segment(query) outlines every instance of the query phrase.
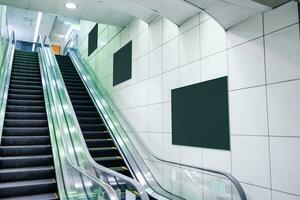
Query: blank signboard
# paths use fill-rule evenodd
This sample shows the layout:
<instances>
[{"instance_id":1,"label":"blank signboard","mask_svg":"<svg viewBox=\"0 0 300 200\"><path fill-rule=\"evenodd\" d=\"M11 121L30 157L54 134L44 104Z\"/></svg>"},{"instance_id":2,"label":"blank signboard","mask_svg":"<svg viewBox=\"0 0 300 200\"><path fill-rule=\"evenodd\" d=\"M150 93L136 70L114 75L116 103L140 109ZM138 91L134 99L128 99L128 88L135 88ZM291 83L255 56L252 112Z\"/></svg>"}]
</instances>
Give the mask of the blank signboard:
<instances>
[{"instance_id":1,"label":"blank signboard","mask_svg":"<svg viewBox=\"0 0 300 200\"><path fill-rule=\"evenodd\" d=\"M178 145L182 145L226 150L230 150L229 122L228 101L227 77L220 78L183 87L172 90L172 143Z\"/></svg>"},{"instance_id":2,"label":"blank signboard","mask_svg":"<svg viewBox=\"0 0 300 200\"><path fill-rule=\"evenodd\" d=\"M132 69L132 42L130 42L127 44L115 53L114 52L113 59L113 86L114 86L123 82L127 80L131 79Z\"/></svg>"},{"instance_id":3,"label":"blank signboard","mask_svg":"<svg viewBox=\"0 0 300 200\"><path fill-rule=\"evenodd\" d=\"M89 33L88 36L88 56L92 54L97 48L98 40L98 22Z\"/></svg>"}]
</instances>

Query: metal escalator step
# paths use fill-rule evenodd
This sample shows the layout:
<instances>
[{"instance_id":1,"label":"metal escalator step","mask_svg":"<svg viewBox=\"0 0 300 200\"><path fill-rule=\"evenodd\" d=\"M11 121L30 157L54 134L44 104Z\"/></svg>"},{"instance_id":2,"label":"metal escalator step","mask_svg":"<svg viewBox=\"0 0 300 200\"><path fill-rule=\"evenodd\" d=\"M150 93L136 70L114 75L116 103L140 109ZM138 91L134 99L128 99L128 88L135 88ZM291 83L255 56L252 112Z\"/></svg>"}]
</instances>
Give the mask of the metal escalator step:
<instances>
[{"instance_id":1,"label":"metal escalator step","mask_svg":"<svg viewBox=\"0 0 300 200\"><path fill-rule=\"evenodd\" d=\"M14 84L18 84L29 85L41 86L41 82L39 81L31 81L27 80L29 81L19 80L10 80L10 83Z\"/></svg>"},{"instance_id":2,"label":"metal escalator step","mask_svg":"<svg viewBox=\"0 0 300 200\"><path fill-rule=\"evenodd\" d=\"M42 194L30 195L15 197L5 198L1 198L1 200L58 200L59 198L59 196L55 193L46 193Z\"/></svg>"},{"instance_id":3,"label":"metal escalator step","mask_svg":"<svg viewBox=\"0 0 300 200\"><path fill-rule=\"evenodd\" d=\"M118 156L119 154L119 153L116 147L98 147L96 148L88 148L89 151L92 157L103 157Z\"/></svg>"},{"instance_id":4,"label":"metal escalator step","mask_svg":"<svg viewBox=\"0 0 300 200\"><path fill-rule=\"evenodd\" d=\"M40 78L40 74L39 71L28 73L30 72L20 72L12 71L11 75L15 76L26 77L36 77Z\"/></svg>"},{"instance_id":5,"label":"metal escalator step","mask_svg":"<svg viewBox=\"0 0 300 200\"><path fill-rule=\"evenodd\" d=\"M32 156L16 156L4 157L0 157L0 168L12 168L27 167L46 166L52 165L53 161L52 155L34 155Z\"/></svg>"},{"instance_id":6,"label":"metal escalator step","mask_svg":"<svg viewBox=\"0 0 300 200\"><path fill-rule=\"evenodd\" d=\"M42 100L44 98L42 94L38 95L34 95L20 94L13 94L9 93L8 95L8 99L17 99L32 100Z\"/></svg>"},{"instance_id":7,"label":"metal escalator step","mask_svg":"<svg viewBox=\"0 0 300 200\"><path fill-rule=\"evenodd\" d=\"M33 85L17 84L10 84L10 86L9 87L13 89L36 89L41 90L42 88L42 86L41 85L37 86Z\"/></svg>"},{"instance_id":8,"label":"metal escalator step","mask_svg":"<svg viewBox=\"0 0 300 200\"><path fill-rule=\"evenodd\" d=\"M99 164L106 167L111 168L109 167L114 167L125 166L125 164L121 156L115 156L113 157L94 157L94 160Z\"/></svg>"},{"instance_id":9,"label":"metal escalator step","mask_svg":"<svg viewBox=\"0 0 300 200\"><path fill-rule=\"evenodd\" d=\"M17 94L37 95L41 95L43 94L43 90L39 89L38 90L36 89L31 90L33 89L14 89L10 88L9 91L10 93Z\"/></svg>"},{"instance_id":10,"label":"metal escalator step","mask_svg":"<svg viewBox=\"0 0 300 200\"><path fill-rule=\"evenodd\" d=\"M47 119L47 117L46 113L36 112L26 112L28 113L20 112L6 112L5 115L5 119Z\"/></svg>"},{"instance_id":11,"label":"metal escalator step","mask_svg":"<svg viewBox=\"0 0 300 200\"><path fill-rule=\"evenodd\" d=\"M16 168L0 169L0 178L1 182L23 181L26 180L45 179L54 177L54 167L52 166L42 166L40 167L32 167L20 168Z\"/></svg>"},{"instance_id":12,"label":"metal escalator step","mask_svg":"<svg viewBox=\"0 0 300 200\"><path fill-rule=\"evenodd\" d=\"M49 135L49 131L48 127L35 127L28 129L29 128L17 127L19 128L13 127L4 127L3 130L3 136L27 136L31 135L32 136Z\"/></svg>"},{"instance_id":13,"label":"metal escalator step","mask_svg":"<svg viewBox=\"0 0 300 200\"><path fill-rule=\"evenodd\" d=\"M55 179L40 179L40 180L20 181L16 182L12 182L0 183L0 197L7 197L14 196L29 195L43 193L55 192L56 188L56 183Z\"/></svg>"},{"instance_id":14,"label":"metal escalator step","mask_svg":"<svg viewBox=\"0 0 300 200\"><path fill-rule=\"evenodd\" d=\"M15 146L20 145L45 145L50 144L50 136L2 136L2 139L1 144L4 146L11 145Z\"/></svg>"},{"instance_id":15,"label":"metal escalator step","mask_svg":"<svg viewBox=\"0 0 300 200\"><path fill-rule=\"evenodd\" d=\"M87 139L85 140L88 147L90 148L105 147L110 147L114 146L113 140L110 138L106 139Z\"/></svg>"},{"instance_id":16,"label":"metal escalator step","mask_svg":"<svg viewBox=\"0 0 300 200\"><path fill-rule=\"evenodd\" d=\"M84 131L105 131L106 129L105 125L103 124L80 124L81 129Z\"/></svg>"},{"instance_id":17,"label":"metal escalator step","mask_svg":"<svg viewBox=\"0 0 300 200\"><path fill-rule=\"evenodd\" d=\"M0 152L1 156L21 156L38 155L47 155L51 154L51 145L22 145L24 146L19 145L17 146L1 146L0 148Z\"/></svg>"},{"instance_id":18,"label":"metal escalator step","mask_svg":"<svg viewBox=\"0 0 300 200\"><path fill-rule=\"evenodd\" d=\"M107 131L82 131L83 135L85 139L103 139L110 138L109 132Z\"/></svg>"},{"instance_id":19,"label":"metal escalator step","mask_svg":"<svg viewBox=\"0 0 300 200\"><path fill-rule=\"evenodd\" d=\"M32 119L28 120L24 119L5 119L4 122L4 126L7 127L47 127L48 123L49 122L45 119Z\"/></svg>"},{"instance_id":20,"label":"metal escalator step","mask_svg":"<svg viewBox=\"0 0 300 200\"><path fill-rule=\"evenodd\" d=\"M43 100L26 100L22 99L24 100L14 99L8 99L7 101L7 105L15 105L30 106L44 106L45 104Z\"/></svg>"},{"instance_id":21,"label":"metal escalator step","mask_svg":"<svg viewBox=\"0 0 300 200\"><path fill-rule=\"evenodd\" d=\"M8 105L7 106L6 111L9 112L45 112L45 106L20 106L12 105L14 106Z\"/></svg>"}]
</instances>

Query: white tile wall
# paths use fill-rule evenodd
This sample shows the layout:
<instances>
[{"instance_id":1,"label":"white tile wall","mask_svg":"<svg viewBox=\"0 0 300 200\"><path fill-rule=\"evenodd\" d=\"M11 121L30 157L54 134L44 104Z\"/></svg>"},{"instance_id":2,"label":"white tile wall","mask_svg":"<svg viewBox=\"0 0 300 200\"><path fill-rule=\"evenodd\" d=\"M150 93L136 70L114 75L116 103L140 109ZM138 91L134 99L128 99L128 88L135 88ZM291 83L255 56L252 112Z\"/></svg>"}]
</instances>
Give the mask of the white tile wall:
<instances>
[{"instance_id":1,"label":"white tile wall","mask_svg":"<svg viewBox=\"0 0 300 200\"><path fill-rule=\"evenodd\" d=\"M179 74L180 86L182 87L188 85L189 85L200 82L200 61L196 61L196 62L191 63L183 66L179 68Z\"/></svg>"},{"instance_id":2,"label":"white tile wall","mask_svg":"<svg viewBox=\"0 0 300 200\"><path fill-rule=\"evenodd\" d=\"M241 136L231 136L232 162L232 169L233 175L237 177L240 181L264 187L270 188L271 181L270 178L270 165L269 146L267 137Z\"/></svg>"},{"instance_id":3,"label":"white tile wall","mask_svg":"<svg viewBox=\"0 0 300 200\"><path fill-rule=\"evenodd\" d=\"M231 133L232 135L236 134L249 135L268 135L267 109L266 92L266 86L258 87L248 89L233 91L229 93L230 113L230 121Z\"/></svg>"},{"instance_id":4,"label":"white tile wall","mask_svg":"<svg viewBox=\"0 0 300 200\"><path fill-rule=\"evenodd\" d=\"M299 104L300 100L300 80L288 82L271 85L268 86L268 103L269 117L270 133L271 135L286 136L300 136L300 108Z\"/></svg>"},{"instance_id":5,"label":"white tile wall","mask_svg":"<svg viewBox=\"0 0 300 200\"><path fill-rule=\"evenodd\" d=\"M228 72L227 51L223 51L223 52L216 54L212 56L207 57L201 60L201 71L200 73L201 77L201 81L204 81L222 77L228 75Z\"/></svg>"},{"instance_id":6,"label":"white tile wall","mask_svg":"<svg viewBox=\"0 0 300 200\"><path fill-rule=\"evenodd\" d=\"M266 55L267 77L267 82L270 83L289 80L293 79L300 78L300 56L299 28L299 24L297 24L274 33L266 36Z\"/></svg>"},{"instance_id":7,"label":"white tile wall","mask_svg":"<svg viewBox=\"0 0 300 200\"><path fill-rule=\"evenodd\" d=\"M178 67L179 63L179 47L178 38L176 38L169 41L163 45L163 70L164 72Z\"/></svg>"},{"instance_id":8,"label":"white tile wall","mask_svg":"<svg viewBox=\"0 0 300 200\"><path fill-rule=\"evenodd\" d=\"M203 13L192 18L178 28L175 24L164 18L157 19L149 25L135 18L117 37L115 41L110 41L108 47L97 51L94 59L86 57L86 35L89 31L84 31L81 41L80 49L85 57L93 63L96 75L117 101L119 112L124 114L133 126L133 130L140 134L149 147L157 156L176 162L202 167L206 167L231 172L241 181L249 200L299 200L299 173L294 169L299 168L300 108L299 45L299 29L297 7L293 1L283 6L253 17L233 27L226 32L209 16ZM227 75L229 82L229 96L231 147L231 151L223 151L193 147L172 145L171 140L172 133L171 126L171 89L220 77ZM160 184L173 191L188 197L193 191L206 197L208 193L206 187L215 182L213 179L197 174L193 174L197 179L187 181L188 175L183 171L179 172L172 168L163 166L157 163L146 161ZM133 39L133 54L132 79L112 88L112 55L116 48L113 44L123 45ZM104 31L101 37L113 38ZM195 187L185 187L192 183ZM177 181L174 185L171 180ZM206 184L203 188L202 181ZM86 25L86 29L92 28Z\"/></svg>"},{"instance_id":9,"label":"white tile wall","mask_svg":"<svg viewBox=\"0 0 300 200\"><path fill-rule=\"evenodd\" d=\"M230 29L231 30L227 32L228 48L238 45L261 36L263 35L263 22L262 15L258 14L260 15L256 15L248 20L245 21L237 25Z\"/></svg>"},{"instance_id":10,"label":"white tile wall","mask_svg":"<svg viewBox=\"0 0 300 200\"><path fill-rule=\"evenodd\" d=\"M260 85L265 84L265 73L264 58L263 39L261 38L249 42L239 46L235 48L229 49L228 53L229 73L229 86L230 90L243 88L247 87L251 87Z\"/></svg>"},{"instance_id":11,"label":"white tile wall","mask_svg":"<svg viewBox=\"0 0 300 200\"><path fill-rule=\"evenodd\" d=\"M205 21L201 24L200 25L200 46L201 58L206 57L210 55L215 54L221 51L226 49L226 33L220 25L218 25L212 18L210 19Z\"/></svg>"},{"instance_id":12,"label":"white tile wall","mask_svg":"<svg viewBox=\"0 0 300 200\"><path fill-rule=\"evenodd\" d=\"M180 36L179 41L179 48L180 50L179 55L180 61L180 65L184 65L191 62L196 60L199 59L200 53L200 46L196 44L199 44L199 28L197 25L196 27Z\"/></svg>"},{"instance_id":13,"label":"white tile wall","mask_svg":"<svg viewBox=\"0 0 300 200\"><path fill-rule=\"evenodd\" d=\"M271 163L272 183L272 188L276 190L283 191L293 194L296 194L300 196L300 175L299 171L300 167L300 158L299 154L300 150L300 138L289 138L271 137L270 140Z\"/></svg>"},{"instance_id":14,"label":"white tile wall","mask_svg":"<svg viewBox=\"0 0 300 200\"><path fill-rule=\"evenodd\" d=\"M242 186L244 189L246 193L247 199L250 200L271 200L271 191L270 189L266 189L261 187L259 187L252 185L246 184L242 184ZM238 200L238 198L236 199Z\"/></svg>"},{"instance_id":15,"label":"white tile wall","mask_svg":"<svg viewBox=\"0 0 300 200\"><path fill-rule=\"evenodd\" d=\"M276 9L272 10L269 11L264 14L265 28L265 32L266 34L277 30L284 27L288 26L295 23L299 22L298 11L297 7L297 3L295 1L291 1L291 2L284 5Z\"/></svg>"},{"instance_id":16,"label":"white tile wall","mask_svg":"<svg viewBox=\"0 0 300 200\"><path fill-rule=\"evenodd\" d=\"M300 196L297 196L293 195L280 192L276 191L272 191L272 200L300 200Z\"/></svg>"}]
</instances>

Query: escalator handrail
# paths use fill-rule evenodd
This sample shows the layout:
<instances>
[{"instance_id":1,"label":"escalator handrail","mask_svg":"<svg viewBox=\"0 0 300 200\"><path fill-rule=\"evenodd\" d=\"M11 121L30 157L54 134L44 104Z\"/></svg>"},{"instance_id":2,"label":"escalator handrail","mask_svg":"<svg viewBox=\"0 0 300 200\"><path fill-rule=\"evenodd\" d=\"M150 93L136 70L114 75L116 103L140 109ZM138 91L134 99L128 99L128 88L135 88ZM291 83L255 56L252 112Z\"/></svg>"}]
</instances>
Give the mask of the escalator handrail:
<instances>
[{"instance_id":1,"label":"escalator handrail","mask_svg":"<svg viewBox=\"0 0 300 200\"><path fill-rule=\"evenodd\" d=\"M175 166L187 168L194 171L196 170L220 175L225 177L231 181L238 192L241 200L247 200L247 197L243 188L239 181L232 175L229 173L219 170L210 169L199 167L192 166L184 164L174 162L162 159L155 155L144 142L140 137L139 135L134 132L135 136L143 146L149 154L150 155L157 160L163 163L167 163L171 165L175 165ZM73 48L69 48L68 50L70 57L71 55L72 60L78 58L80 63L84 65L84 64L89 65L89 64L85 62L78 50ZM119 126L124 132L127 136L130 140L130 138L127 134L127 133L123 128L122 126ZM102 86L105 91L106 89L106 94L107 94L112 98L106 88ZM102 91L97 87L99 87L97 83L96 85L98 92ZM119 119L115 116L115 119L117 120ZM114 115L114 112L110 112ZM130 141L132 144L134 146L132 142ZM121 124L120 122L117 123ZM101 84L100 81L99 84ZM125 141L124 144L126 144Z\"/></svg>"},{"instance_id":2,"label":"escalator handrail","mask_svg":"<svg viewBox=\"0 0 300 200\"><path fill-rule=\"evenodd\" d=\"M0 118L0 145L2 136L4 119L8 94L10 78L14 54L15 47L16 43L15 37L15 33L13 30L10 37L4 39L7 40L7 44L6 44L4 53L0 68L1 89L1 93Z\"/></svg>"},{"instance_id":3,"label":"escalator handrail","mask_svg":"<svg viewBox=\"0 0 300 200\"><path fill-rule=\"evenodd\" d=\"M69 111L73 117L74 122L73 126L74 125L77 131L78 132L82 134L78 134L79 137L82 145L83 150L86 152L86 156L88 160L93 166L96 170L102 171L106 173L124 180L128 182L134 186L137 190L139 193L142 200L149 200L147 193L144 189L137 181L117 172L96 163L89 153L88 149L84 140L81 130L74 111L70 98L69 97L65 100L68 102L66 102L69 108ZM54 64L59 70L59 67L54 55L54 54L51 48L49 48L49 51L51 51L50 55L48 55ZM56 75L58 76L58 78L62 80L63 87L66 88L61 73L60 73ZM51 43L48 37L47 39L47 45L51 47ZM68 94L66 91L66 95L68 96ZM95 177L93 178L97 179L99 178ZM91 175L89 176L93 176L95 175ZM98 180L102 181L101 179Z\"/></svg>"},{"instance_id":4,"label":"escalator handrail","mask_svg":"<svg viewBox=\"0 0 300 200\"><path fill-rule=\"evenodd\" d=\"M117 200L119 199L116 193L112 187L106 183L92 176L84 170L74 164L71 160L67 152L68 152L65 142L64 137L62 137L63 143L64 144L63 146L65 153L67 161L70 165L72 167L76 170L81 174L88 178L104 189L104 190L108 195L110 199L111 200ZM40 43L42 51L44 51L44 56L48 56L44 46L43 43ZM47 83L48 87L51 87L49 83L49 79L48 82L45 77L45 82ZM52 67L49 63L46 67L50 68ZM60 103L56 104L57 106L58 104L62 105L61 101ZM56 89L57 93L59 90Z\"/></svg>"}]
</instances>

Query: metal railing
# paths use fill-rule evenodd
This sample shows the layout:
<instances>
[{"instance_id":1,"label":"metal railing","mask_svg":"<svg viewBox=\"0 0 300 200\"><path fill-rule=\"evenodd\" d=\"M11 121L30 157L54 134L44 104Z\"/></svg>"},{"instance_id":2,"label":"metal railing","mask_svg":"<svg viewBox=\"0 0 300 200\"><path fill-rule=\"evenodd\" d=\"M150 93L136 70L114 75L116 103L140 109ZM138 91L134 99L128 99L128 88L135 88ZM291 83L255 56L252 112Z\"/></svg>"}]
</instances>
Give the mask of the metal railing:
<instances>
[{"instance_id":1,"label":"metal railing","mask_svg":"<svg viewBox=\"0 0 300 200\"><path fill-rule=\"evenodd\" d=\"M120 199L126 195L126 192L131 192L132 195L136 196L137 199L144 200L149 200L147 193L141 185L135 180L100 165L94 161L90 155L84 139L71 102L58 65L55 57L53 52L51 48L51 44L49 40L47 40L47 47L45 48L43 43L42 47L47 51L48 58L52 72L48 70L47 73L54 75L53 79L54 79L56 83L57 91L52 94L54 96L58 95L61 105L60 109L63 114L61 117L65 121L63 125L65 130L69 130L62 133L64 143L67 153L71 147L76 150L71 152L70 160L74 165L83 170L90 176L91 176L105 184L110 185L114 189Z\"/></svg>"},{"instance_id":2,"label":"metal railing","mask_svg":"<svg viewBox=\"0 0 300 200\"><path fill-rule=\"evenodd\" d=\"M121 114L116 112L118 109L109 93L93 73L90 66L81 56L77 49L70 48L68 52L85 86L104 121L109 129L111 135L118 145L130 166L136 179L143 184L149 194L157 198L162 198L175 199L179 198L190 199L213 199L218 198L227 200L232 199L247 200L244 190L240 184L231 174L221 171L191 166L168 161L158 157L149 149L140 136L133 131L125 131L128 130L133 130L133 128L126 118ZM149 165L162 169L166 168L170 175L170 179L166 181L171 185L171 189L162 186L163 184L158 181L159 176L151 173L153 169L149 170ZM180 179L175 177L180 177Z\"/></svg>"}]
</instances>

